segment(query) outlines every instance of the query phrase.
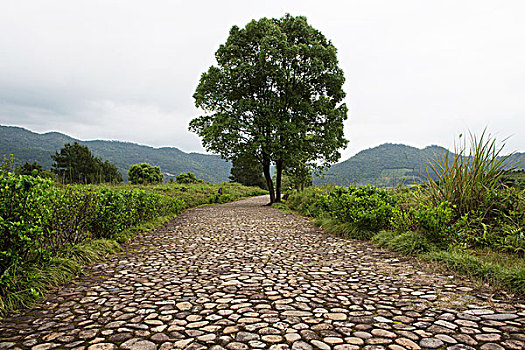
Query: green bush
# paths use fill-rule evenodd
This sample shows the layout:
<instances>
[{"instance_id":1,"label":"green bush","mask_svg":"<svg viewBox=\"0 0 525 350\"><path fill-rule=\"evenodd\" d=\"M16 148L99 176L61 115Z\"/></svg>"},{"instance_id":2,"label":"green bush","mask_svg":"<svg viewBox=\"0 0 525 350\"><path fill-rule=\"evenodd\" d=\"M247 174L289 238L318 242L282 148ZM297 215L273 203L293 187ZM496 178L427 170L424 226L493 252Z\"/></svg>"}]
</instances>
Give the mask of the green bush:
<instances>
[{"instance_id":1,"label":"green bush","mask_svg":"<svg viewBox=\"0 0 525 350\"><path fill-rule=\"evenodd\" d=\"M341 222L353 224L357 229L376 232L388 226L395 204L395 199L385 190L368 185L364 186L344 188L346 187L337 187L322 198L327 214Z\"/></svg>"},{"instance_id":2,"label":"green bush","mask_svg":"<svg viewBox=\"0 0 525 350\"><path fill-rule=\"evenodd\" d=\"M209 197L208 202L208 203L212 204L217 203L221 204L230 202L234 200L234 197L230 194L220 194L216 193Z\"/></svg>"},{"instance_id":3,"label":"green bush","mask_svg":"<svg viewBox=\"0 0 525 350\"><path fill-rule=\"evenodd\" d=\"M151 165L147 163L139 163L131 166L128 172L128 181L132 184L158 184L163 182L164 178L161 172L160 167Z\"/></svg>"},{"instance_id":4,"label":"green bush","mask_svg":"<svg viewBox=\"0 0 525 350\"><path fill-rule=\"evenodd\" d=\"M392 232L382 231L372 238L372 241L382 247L386 247L397 252L407 255L417 255L431 251L435 249L435 247L426 236L418 232L406 232L398 234Z\"/></svg>"},{"instance_id":5,"label":"green bush","mask_svg":"<svg viewBox=\"0 0 525 350\"><path fill-rule=\"evenodd\" d=\"M429 239L435 242L443 243L448 237L449 228L453 217L453 211L449 202L441 202L438 206L425 205L421 205L418 210L414 210L414 217L417 224Z\"/></svg>"},{"instance_id":6,"label":"green bush","mask_svg":"<svg viewBox=\"0 0 525 350\"><path fill-rule=\"evenodd\" d=\"M0 171L0 289L0 293L4 293L9 286L9 280L18 273L18 270L22 268L25 262L35 260L48 258L49 254L43 248L44 228L50 217L48 209L48 200L46 193L52 181L26 175L18 175L8 172Z\"/></svg>"},{"instance_id":7,"label":"green bush","mask_svg":"<svg viewBox=\"0 0 525 350\"><path fill-rule=\"evenodd\" d=\"M334 187L315 187L317 186L305 188L303 191L292 190L286 202L287 205L293 210L298 212L303 215L313 217L318 217L323 216L326 209L325 205L323 201L323 196L327 194Z\"/></svg>"},{"instance_id":8,"label":"green bush","mask_svg":"<svg viewBox=\"0 0 525 350\"><path fill-rule=\"evenodd\" d=\"M25 264L47 260L59 251L93 238L110 238L132 227L159 217L180 213L186 206L183 200L159 194L136 189L120 191L108 188L92 188L85 186L51 186L52 182L38 177L0 172L0 297L13 288L11 281L23 269ZM228 199L226 195L222 200Z\"/></svg>"},{"instance_id":9,"label":"green bush","mask_svg":"<svg viewBox=\"0 0 525 350\"><path fill-rule=\"evenodd\" d=\"M201 183L204 181L203 180L196 178L195 174L191 173L192 172L188 172L186 173L180 173L180 174L176 176L176 178L175 182L179 184L186 184Z\"/></svg>"}]
</instances>

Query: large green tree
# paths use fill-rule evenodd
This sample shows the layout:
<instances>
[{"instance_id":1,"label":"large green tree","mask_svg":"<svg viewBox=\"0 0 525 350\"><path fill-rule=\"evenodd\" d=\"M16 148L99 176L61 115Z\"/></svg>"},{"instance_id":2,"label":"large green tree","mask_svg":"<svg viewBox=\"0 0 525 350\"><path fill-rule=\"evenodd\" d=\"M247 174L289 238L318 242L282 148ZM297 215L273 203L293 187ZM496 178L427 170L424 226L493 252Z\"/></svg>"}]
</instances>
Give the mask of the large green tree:
<instances>
[{"instance_id":1,"label":"large green tree","mask_svg":"<svg viewBox=\"0 0 525 350\"><path fill-rule=\"evenodd\" d=\"M128 172L128 181L132 184L156 184L163 183L165 177L162 175L160 167L151 165L147 163L139 163L131 166Z\"/></svg>"},{"instance_id":2,"label":"large green tree","mask_svg":"<svg viewBox=\"0 0 525 350\"><path fill-rule=\"evenodd\" d=\"M246 186L257 186L263 189L267 189L267 185L266 180L263 175L263 168L260 162L259 162L254 158L246 155L237 158L232 161L232 165L230 178L231 182L236 182L242 184Z\"/></svg>"},{"instance_id":3,"label":"large green tree","mask_svg":"<svg viewBox=\"0 0 525 350\"><path fill-rule=\"evenodd\" d=\"M244 156L251 156L261 163L270 194L271 202L280 202L282 172L287 167L300 163L322 168L336 162L340 156L339 150L347 144L343 134L343 122L347 117L347 106L342 102L345 94L342 89L344 77L336 56L336 49L323 34L309 25L306 18L287 15L279 19L267 19L253 20L242 29L233 27L225 44L221 45L216 54L217 64L202 75L194 96L196 106L204 110L205 114L191 121L189 129L201 136L206 149L219 154L226 159L232 160ZM270 166L275 164L276 176L275 189L271 179Z\"/></svg>"},{"instance_id":4,"label":"large green tree","mask_svg":"<svg viewBox=\"0 0 525 350\"><path fill-rule=\"evenodd\" d=\"M101 183L118 183L122 182L122 177L115 166L108 161L103 162L101 158L95 157L87 147L75 142L74 144L66 143L62 149L54 155L50 155L54 162L52 171L57 175L58 179L64 183L80 183L84 184Z\"/></svg>"}]
</instances>

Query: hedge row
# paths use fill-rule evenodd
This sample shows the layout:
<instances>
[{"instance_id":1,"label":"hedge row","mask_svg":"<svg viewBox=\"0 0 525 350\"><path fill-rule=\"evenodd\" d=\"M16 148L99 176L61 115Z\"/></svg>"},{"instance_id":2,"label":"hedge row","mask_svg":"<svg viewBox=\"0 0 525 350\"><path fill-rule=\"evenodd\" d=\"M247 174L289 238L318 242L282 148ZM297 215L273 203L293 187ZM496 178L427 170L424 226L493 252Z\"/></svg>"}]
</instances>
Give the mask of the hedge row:
<instances>
[{"instance_id":1,"label":"hedge row","mask_svg":"<svg viewBox=\"0 0 525 350\"><path fill-rule=\"evenodd\" d=\"M100 187L72 186L58 186L49 180L30 176L4 172L0 172L0 296L6 294L10 288L10 282L27 264L47 261L57 252L69 246L73 246L90 239L111 238L129 228L162 216L178 214L186 207L184 201L179 199L138 189L122 190Z\"/></svg>"}]
</instances>

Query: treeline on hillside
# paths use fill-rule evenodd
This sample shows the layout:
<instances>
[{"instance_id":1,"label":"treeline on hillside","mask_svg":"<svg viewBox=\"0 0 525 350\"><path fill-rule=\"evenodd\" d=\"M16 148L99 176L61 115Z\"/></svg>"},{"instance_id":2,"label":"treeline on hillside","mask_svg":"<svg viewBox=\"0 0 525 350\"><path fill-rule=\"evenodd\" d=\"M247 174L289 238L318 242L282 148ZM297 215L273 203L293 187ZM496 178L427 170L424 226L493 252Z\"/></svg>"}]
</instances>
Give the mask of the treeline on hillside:
<instances>
[{"instance_id":1,"label":"treeline on hillside","mask_svg":"<svg viewBox=\"0 0 525 350\"><path fill-rule=\"evenodd\" d=\"M166 147L158 148L126 142L98 140L90 141L82 141L57 132L38 134L22 128L14 127L0 126L0 156L4 154L12 154L23 163L40 163L44 169L51 169L53 162L50 155L61 149L67 143L72 144L76 142L89 148L93 155L102 159L106 160L115 165L126 181L127 172L131 165L146 162L160 167L166 179L175 178L177 174L189 171L195 174L199 178L207 182L217 183L227 181L230 172L231 164L214 155L194 153L186 153L174 147Z\"/></svg>"},{"instance_id":2,"label":"treeline on hillside","mask_svg":"<svg viewBox=\"0 0 525 350\"><path fill-rule=\"evenodd\" d=\"M43 169L42 165L35 162L19 165L13 155L5 156L0 168L7 172L10 171L19 175L26 175L45 178L57 181L63 184L118 184L123 182L123 177L114 164L93 155L88 147L76 142L72 144L67 143L51 157L54 161L51 171ZM143 162L131 166L127 174L128 179L131 184L158 184L164 182L164 176L161 172L160 167L151 165ZM198 178L191 172L177 174L174 182L172 177L169 182L184 183L198 183L204 181Z\"/></svg>"}]
</instances>

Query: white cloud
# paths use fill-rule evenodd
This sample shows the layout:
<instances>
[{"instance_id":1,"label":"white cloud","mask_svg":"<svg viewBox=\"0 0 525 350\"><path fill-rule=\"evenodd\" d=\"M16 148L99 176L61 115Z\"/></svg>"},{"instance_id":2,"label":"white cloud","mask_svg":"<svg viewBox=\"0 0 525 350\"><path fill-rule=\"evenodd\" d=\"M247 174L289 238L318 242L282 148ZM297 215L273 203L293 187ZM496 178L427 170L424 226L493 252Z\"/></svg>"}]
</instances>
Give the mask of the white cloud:
<instances>
[{"instance_id":1,"label":"white cloud","mask_svg":"<svg viewBox=\"0 0 525 350\"><path fill-rule=\"evenodd\" d=\"M288 12L294 15L305 15L311 24L326 35L338 49L339 60L347 78L345 88L351 113L345 129L351 145L343 153L343 159L365 148L388 142L400 142L418 146L433 144L452 145L456 136L469 130L480 131L486 126L501 139L514 134L508 142L509 148L525 151L525 140L518 132L525 129L525 23L522 19L525 3L517 0L454 1L382 0L328 1L198 1L107 1L25 0L1 2L0 11L0 124L24 126L36 131L58 130L82 139L118 139L157 146L172 145L187 151L203 151L198 137L186 131L188 122L200 113L194 108L192 96L201 73L214 63L214 53L225 40L232 25L243 26L252 19L281 16Z\"/></svg>"}]
</instances>

